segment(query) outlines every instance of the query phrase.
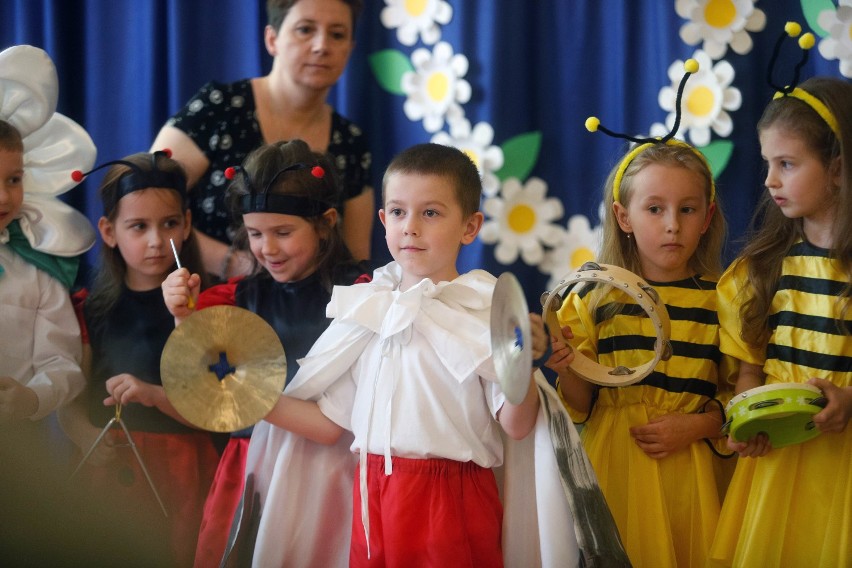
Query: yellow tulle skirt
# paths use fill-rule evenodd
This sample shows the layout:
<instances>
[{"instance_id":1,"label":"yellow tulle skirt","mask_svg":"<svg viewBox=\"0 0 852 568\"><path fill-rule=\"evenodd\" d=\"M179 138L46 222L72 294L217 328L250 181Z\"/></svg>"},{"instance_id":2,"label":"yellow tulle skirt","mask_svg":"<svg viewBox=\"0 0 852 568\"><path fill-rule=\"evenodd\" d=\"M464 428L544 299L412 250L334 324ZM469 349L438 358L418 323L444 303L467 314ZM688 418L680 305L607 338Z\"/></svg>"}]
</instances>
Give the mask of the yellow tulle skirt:
<instances>
[{"instance_id":1,"label":"yellow tulle skirt","mask_svg":"<svg viewBox=\"0 0 852 568\"><path fill-rule=\"evenodd\" d=\"M699 404L689 404L684 396L645 386L635 386L618 389L602 389L592 414L582 431L584 444L634 567L678 568L704 567L716 528L720 509L719 488L715 473L719 468L714 462L719 460L701 440L663 459L652 459L641 450L629 433L630 428L648 423L651 419L673 412L694 412Z\"/></svg>"},{"instance_id":2,"label":"yellow tulle skirt","mask_svg":"<svg viewBox=\"0 0 852 568\"><path fill-rule=\"evenodd\" d=\"M847 428L843 434L827 433L805 443L773 450L762 458L740 458L725 499L715 540L712 547L709 566L838 568L852 566L852 428Z\"/></svg>"}]
</instances>

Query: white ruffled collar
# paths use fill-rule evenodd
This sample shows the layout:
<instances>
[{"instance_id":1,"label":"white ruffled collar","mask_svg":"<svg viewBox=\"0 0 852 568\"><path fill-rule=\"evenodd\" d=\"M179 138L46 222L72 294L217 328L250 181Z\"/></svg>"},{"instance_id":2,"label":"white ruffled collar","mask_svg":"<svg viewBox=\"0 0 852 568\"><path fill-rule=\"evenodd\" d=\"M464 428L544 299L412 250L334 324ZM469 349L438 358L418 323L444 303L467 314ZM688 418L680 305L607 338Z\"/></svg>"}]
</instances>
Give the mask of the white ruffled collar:
<instances>
[{"instance_id":1,"label":"white ruffled collar","mask_svg":"<svg viewBox=\"0 0 852 568\"><path fill-rule=\"evenodd\" d=\"M494 276L482 270L475 270L462 275L453 280L435 283L427 278L405 291L399 290L403 270L395 261L374 271L372 282L343 287L336 287L326 314L345 324L354 324L379 335L380 340L384 342L394 337L401 338L414 327L422 333L444 365L458 381L462 381L491 355L490 340L490 310L492 293L496 280Z\"/></svg>"}]
</instances>

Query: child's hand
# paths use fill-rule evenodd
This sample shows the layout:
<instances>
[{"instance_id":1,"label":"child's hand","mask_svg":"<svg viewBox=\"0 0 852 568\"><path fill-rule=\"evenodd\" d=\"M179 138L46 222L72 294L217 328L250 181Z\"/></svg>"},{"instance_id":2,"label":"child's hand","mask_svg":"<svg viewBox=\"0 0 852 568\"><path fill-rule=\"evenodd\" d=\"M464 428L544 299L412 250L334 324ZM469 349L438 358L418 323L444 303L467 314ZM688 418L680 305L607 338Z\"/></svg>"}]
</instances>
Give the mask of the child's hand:
<instances>
[{"instance_id":1,"label":"child's hand","mask_svg":"<svg viewBox=\"0 0 852 568\"><path fill-rule=\"evenodd\" d=\"M199 274L190 274L187 268L180 268L169 274L162 284L162 288L164 301L170 313L177 319L184 319L193 313L193 309L190 306L190 300L193 306L200 290L200 284L201 280Z\"/></svg>"},{"instance_id":2,"label":"child's hand","mask_svg":"<svg viewBox=\"0 0 852 568\"><path fill-rule=\"evenodd\" d=\"M702 438L701 431L707 419L704 415L696 414L670 413L650 420L647 424L630 428L630 433L639 447L650 457L654 459L660 459L668 456L677 451L687 447L696 440Z\"/></svg>"},{"instance_id":3,"label":"child's hand","mask_svg":"<svg viewBox=\"0 0 852 568\"><path fill-rule=\"evenodd\" d=\"M548 348L550 339L545 329L542 317L538 314L534 313L529 313L530 323L532 346L532 355L533 359L538 359L544 355Z\"/></svg>"},{"instance_id":4,"label":"child's hand","mask_svg":"<svg viewBox=\"0 0 852 568\"><path fill-rule=\"evenodd\" d=\"M157 401L158 389L162 389L162 387L145 382L130 374L124 373L110 378L106 382L106 388L110 395L103 401L106 406L114 405L117 403L124 405L131 403L139 403L147 407L156 406Z\"/></svg>"},{"instance_id":5,"label":"child's hand","mask_svg":"<svg viewBox=\"0 0 852 568\"><path fill-rule=\"evenodd\" d=\"M31 389L19 383L11 377L3 376L0 379L0 424L7 423L26 419L33 415L38 409L38 398L35 392Z\"/></svg>"},{"instance_id":6,"label":"child's hand","mask_svg":"<svg viewBox=\"0 0 852 568\"><path fill-rule=\"evenodd\" d=\"M765 455L771 451L772 447L768 437L765 433L761 433L746 442L740 442L734 441L732 437L728 437L727 444L728 448L733 451L738 453L742 457L760 457Z\"/></svg>"},{"instance_id":7,"label":"child's hand","mask_svg":"<svg viewBox=\"0 0 852 568\"><path fill-rule=\"evenodd\" d=\"M562 375L569 371L569 365L574 359L574 352L567 341L574 338L570 326L563 326L561 329L562 340L552 335L551 339L552 354L545 364L550 369Z\"/></svg>"},{"instance_id":8,"label":"child's hand","mask_svg":"<svg viewBox=\"0 0 852 568\"><path fill-rule=\"evenodd\" d=\"M840 387L829 381L818 378L812 378L807 383L821 389L828 402L824 409L817 413L813 418L814 423L821 432L830 432L839 433L844 431L852 415L852 387Z\"/></svg>"}]
</instances>

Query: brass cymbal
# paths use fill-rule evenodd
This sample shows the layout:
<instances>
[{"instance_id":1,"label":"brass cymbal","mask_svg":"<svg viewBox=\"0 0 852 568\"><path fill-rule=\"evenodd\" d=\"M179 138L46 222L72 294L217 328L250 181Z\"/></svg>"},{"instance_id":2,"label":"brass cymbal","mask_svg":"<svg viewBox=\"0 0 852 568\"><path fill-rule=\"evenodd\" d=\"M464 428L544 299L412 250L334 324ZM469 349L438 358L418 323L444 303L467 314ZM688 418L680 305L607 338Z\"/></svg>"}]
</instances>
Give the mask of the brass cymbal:
<instances>
[{"instance_id":1,"label":"brass cymbal","mask_svg":"<svg viewBox=\"0 0 852 568\"><path fill-rule=\"evenodd\" d=\"M169 336L161 356L161 378L166 396L180 415L198 428L218 432L232 432L254 425L270 411L280 396L285 383L287 366L284 349L275 331L265 320L250 311L234 306L214 306L196 312L184 320Z\"/></svg>"},{"instance_id":2,"label":"brass cymbal","mask_svg":"<svg viewBox=\"0 0 852 568\"><path fill-rule=\"evenodd\" d=\"M523 401L529 389L532 366L532 345L528 306L521 285L513 274L504 271L498 278L492 296L490 320L491 344L497 378L509 403L518 404Z\"/></svg>"}]
</instances>

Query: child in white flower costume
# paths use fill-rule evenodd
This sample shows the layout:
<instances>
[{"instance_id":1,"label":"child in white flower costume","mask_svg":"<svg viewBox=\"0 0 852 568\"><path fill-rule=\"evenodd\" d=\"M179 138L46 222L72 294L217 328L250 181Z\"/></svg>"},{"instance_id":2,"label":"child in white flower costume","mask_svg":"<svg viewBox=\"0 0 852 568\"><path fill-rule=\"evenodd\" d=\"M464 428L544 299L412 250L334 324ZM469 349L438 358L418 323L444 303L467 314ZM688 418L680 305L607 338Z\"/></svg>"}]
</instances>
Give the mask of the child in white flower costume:
<instances>
[{"instance_id":1,"label":"child in white flower costume","mask_svg":"<svg viewBox=\"0 0 852 568\"><path fill-rule=\"evenodd\" d=\"M67 173L73 169L90 167L95 158L95 147L87 133L76 123L55 111L58 95L58 80L54 64L43 50L29 46L15 46L0 53L0 168L3 174L0 189L0 326L0 423L42 419L75 397L84 388L85 380L80 370L81 346L78 326L68 289L75 282L79 257L95 243L95 232L86 217L56 198L74 185Z\"/></svg>"}]
</instances>

